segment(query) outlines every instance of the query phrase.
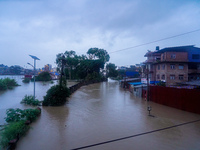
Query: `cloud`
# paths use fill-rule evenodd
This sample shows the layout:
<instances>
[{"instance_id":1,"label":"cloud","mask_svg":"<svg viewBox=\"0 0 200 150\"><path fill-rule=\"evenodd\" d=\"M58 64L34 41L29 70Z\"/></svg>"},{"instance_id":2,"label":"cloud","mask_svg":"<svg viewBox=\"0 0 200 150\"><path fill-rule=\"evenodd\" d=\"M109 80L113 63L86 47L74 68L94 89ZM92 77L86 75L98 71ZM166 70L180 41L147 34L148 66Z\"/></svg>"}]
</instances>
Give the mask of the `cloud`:
<instances>
[{"instance_id":1,"label":"cloud","mask_svg":"<svg viewBox=\"0 0 200 150\"><path fill-rule=\"evenodd\" d=\"M69 50L75 50L79 54L85 54L89 48L94 47L104 48L109 52L149 42L193 30L199 27L200 3L197 1L179 1L168 0L161 1L157 0L153 1L139 0L113 0L109 1L105 0L61 0L55 1L51 0L23 1L19 0L17 1L0 1L0 48L1 52L0 61L6 65L12 65L17 64L22 66L26 64L30 59L28 55L30 54L38 56L41 60L38 64L39 68L48 63L55 65L56 54ZM117 53L111 55L111 62L118 65L139 63L144 60L144 55L147 49L154 49L158 45L162 47L166 47L180 45L194 44L198 45L199 34L193 32L193 34L170 40L159 42Z\"/></svg>"}]
</instances>

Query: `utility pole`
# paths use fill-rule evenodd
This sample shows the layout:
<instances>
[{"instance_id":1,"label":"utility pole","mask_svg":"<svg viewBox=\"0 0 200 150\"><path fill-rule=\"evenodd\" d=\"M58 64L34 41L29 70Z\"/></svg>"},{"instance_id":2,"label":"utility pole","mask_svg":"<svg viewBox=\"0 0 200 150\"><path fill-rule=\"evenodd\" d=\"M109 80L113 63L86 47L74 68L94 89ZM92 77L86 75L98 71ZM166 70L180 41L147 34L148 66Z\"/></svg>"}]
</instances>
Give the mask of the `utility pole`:
<instances>
[{"instance_id":1,"label":"utility pole","mask_svg":"<svg viewBox=\"0 0 200 150\"><path fill-rule=\"evenodd\" d=\"M36 60L41 60L35 56L31 55L29 55L30 57L34 59L34 67L33 65L34 71L34 101L35 99L35 78L36 64ZM28 64L32 66L29 62Z\"/></svg>"},{"instance_id":2,"label":"utility pole","mask_svg":"<svg viewBox=\"0 0 200 150\"><path fill-rule=\"evenodd\" d=\"M149 113L148 115L152 117L156 117L152 115L151 115L150 111L151 113L152 108L150 104L150 90L149 81L150 83L149 78L149 67L147 67L147 110Z\"/></svg>"},{"instance_id":3,"label":"utility pole","mask_svg":"<svg viewBox=\"0 0 200 150\"><path fill-rule=\"evenodd\" d=\"M60 88L62 85L62 80L63 70L65 58L64 54L61 59L60 57L61 63L61 70L60 83Z\"/></svg>"}]
</instances>

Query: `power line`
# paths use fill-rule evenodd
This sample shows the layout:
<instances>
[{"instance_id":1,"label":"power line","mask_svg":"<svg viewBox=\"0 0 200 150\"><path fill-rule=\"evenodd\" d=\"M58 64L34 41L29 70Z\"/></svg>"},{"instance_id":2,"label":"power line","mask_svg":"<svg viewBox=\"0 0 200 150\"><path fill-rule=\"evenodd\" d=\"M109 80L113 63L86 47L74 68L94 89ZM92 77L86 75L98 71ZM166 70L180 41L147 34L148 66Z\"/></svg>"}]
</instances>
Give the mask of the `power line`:
<instances>
[{"instance_id":1,"label":"power line","mask_svg":"<svg viewBox=\"0 0 200 150\"><path fill-rule=\"evenodd\" d=\"M157 132L173 128L189 124L199 122L200 120L199 118L198 120L196 120L180 124L174 125L175 126L170 126L168 127L155 130L154 130L147 132L142 133L129 136L125 137L112 140L103 142L90 145L77 148L73 149L70 150L78 150L87 148L94 147L99 145L103 145L105 144L114 142L123 140L135 137L144 135L149 134L156 132Z\"/></svg>"},{"instance_id":2,"label":"power line","mask_svg":"<svg viewBox=\"0 0 200 150\"><path fill-rule=\"evenodd\" d=\"M196 29L196 30L191 31L176 35L168 37L153 41L141 44L126 48L117 50L115 51L110 52L109 54L118 52L123 51L130 49L139 47L150 44L162 41L177 37L192 33L200 31L200 29Z\"/></svg>"}]
</instances>

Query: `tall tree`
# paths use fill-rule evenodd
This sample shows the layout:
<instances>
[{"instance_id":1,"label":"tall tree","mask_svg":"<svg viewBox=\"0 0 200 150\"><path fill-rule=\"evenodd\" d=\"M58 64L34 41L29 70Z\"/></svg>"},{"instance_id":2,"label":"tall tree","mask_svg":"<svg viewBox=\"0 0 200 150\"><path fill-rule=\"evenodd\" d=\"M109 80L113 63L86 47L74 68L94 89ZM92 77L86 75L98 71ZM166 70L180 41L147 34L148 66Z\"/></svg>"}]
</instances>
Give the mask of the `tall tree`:
<instances>
[{"instance_id":1,"label":"tall tree","mask_svg":"<svg viewBox=\"0 0 200 150\"><path fill-rule=\"evenodd\" d=\"M117 77L118 75L118 71L116 70L117 66L116 68L115 64L110 63L106 65L106 69L107 77Z\"/></svg>"},{"instance_id":2,"label":"tall tree","mask_svg":"<svg viewBox=\"0 0 200 150\"><path fill-rule=\"evenodd\" d=\"M107 61L109 61L110 57L106 50L102 49L94 48L90 48L87 53L89 58L88 58L84 55L78 56L75 51L66 51L65 53L61 53L57 55L56 64L57 62L58 68L62 68L61 67L60 57L64 55L65 57L66 62L65 67L66 67L65 72L67 76L71 79L71 77L74 78L78 78L85 79L89 74L93 74L94 75L95 73L99 74L101 69L104 69L104 66Z\"/></svg>"},{"instance_id":3,"label":"tall tree","mask_svg":"<svg viewBox=\"0 0 200 150\"><path fill-rule=\"evenodd\" d=\"M101 60L105 63L109 61L110 57L106 50L97 48L90 48L87 52L88 56L89 54L89 59L96 60L94 59L98 59Z\"/></svg>"}]
</instances>

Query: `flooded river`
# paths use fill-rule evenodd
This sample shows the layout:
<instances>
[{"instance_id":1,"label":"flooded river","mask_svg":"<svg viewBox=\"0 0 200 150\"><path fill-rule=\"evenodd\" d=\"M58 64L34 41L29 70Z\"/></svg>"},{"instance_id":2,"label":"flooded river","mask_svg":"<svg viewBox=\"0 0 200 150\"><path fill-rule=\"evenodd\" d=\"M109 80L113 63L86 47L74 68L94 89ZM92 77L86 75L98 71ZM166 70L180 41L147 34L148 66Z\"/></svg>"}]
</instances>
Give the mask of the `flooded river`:
<instances>
[{"instance_id":1,"label":"flooded river","mask_svg":"<svg viewBox=\"0 0 200 150\"><path fill-rule=\"evenodd\" d=\"M134 97L131 93L120 88L119 83L111 80L107 82L99 83L82 87L71 96L68 103L61 107L42 107L42 113L38 120L30 125L33 127L31 128L25 137L21 138L17 145L17 150L67 150L92 145L92 146L84 149L91 150L144 150L148 149L159 150L170 150L174 149L179 150L195 150L200 149L200 123L199 121L176 127L150 133L149 131L155 130L200 119L200 115L195 114L179 110L150 102L150 104L153 108L152 113L155 117L148 116L147 107L147 102L143 99ZM18 107L22 108L26 107L18 103L25 94L32 94L33 90L32 83L26 85L24 84L20 87L16 87L15 89L6 91L0 94L0 100L1 122L2 120L2 112L6 110L9 107ZM37 83L36 90L36 94L38 99L45 95L47 89L53 85L49 84ZM132 136L131 138L111 142L98 145L93 145L104 142L122 138ZM146 133L139 136L142 133Z\"/></svg>"}]
</instances>

